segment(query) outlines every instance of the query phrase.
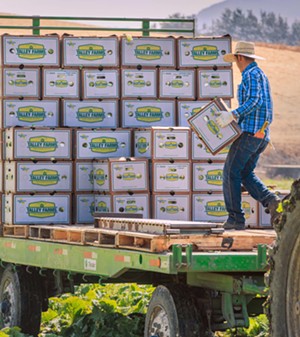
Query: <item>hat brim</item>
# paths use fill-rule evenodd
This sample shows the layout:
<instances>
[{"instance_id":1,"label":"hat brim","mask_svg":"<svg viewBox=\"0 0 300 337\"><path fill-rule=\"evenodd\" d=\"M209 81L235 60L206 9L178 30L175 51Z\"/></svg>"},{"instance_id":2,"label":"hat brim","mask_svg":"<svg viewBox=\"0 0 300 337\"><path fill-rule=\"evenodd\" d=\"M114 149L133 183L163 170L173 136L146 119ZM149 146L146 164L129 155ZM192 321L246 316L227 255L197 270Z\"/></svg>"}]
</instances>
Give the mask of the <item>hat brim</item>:
<instances>
[{"instance_id":1,"label":"hat brim","mask_svg":"<svg viewBox=\"0 0 300 337\"><path fill-rule=\"evenodd\" d=\"M223 57L223 60L226 62L231 62L229 63L236 62L236 56L239 55L245 56L250 58L262 60L264 60L266 59L262 57L254 54L248 54L240 53L236 54L230 53L229 54L225 54Z\"/></svg>"}]
</instances>

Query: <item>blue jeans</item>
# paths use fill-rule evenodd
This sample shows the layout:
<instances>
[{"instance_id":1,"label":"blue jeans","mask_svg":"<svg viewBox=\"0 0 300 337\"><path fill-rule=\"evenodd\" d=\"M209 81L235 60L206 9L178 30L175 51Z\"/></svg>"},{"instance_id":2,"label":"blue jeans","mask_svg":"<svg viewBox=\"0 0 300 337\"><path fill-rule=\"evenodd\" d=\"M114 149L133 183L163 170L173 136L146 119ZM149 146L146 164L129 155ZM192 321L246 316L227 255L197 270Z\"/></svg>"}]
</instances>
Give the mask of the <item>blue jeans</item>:
<instances>
[{"instance_id":1,"label":"blue jeans","mask_svg":"<svg viewBox=\"0 0 300 337\"><path fill-rule=\"evenodd\" d=\"M235 140L231 146L224 166L223 177L223 190L226 208L228 213L228 222L232 224L244 224L245 220L244 211L242 210L241 195L241 186L243 185L252 197L261 203L265 208L269 202L277 198L275 194L270 191L255 174L254 171L260 155L266 148L269 142L264 139L259 139L248 133L244 132L239 138Z\"/></svg>"}]
</instances>

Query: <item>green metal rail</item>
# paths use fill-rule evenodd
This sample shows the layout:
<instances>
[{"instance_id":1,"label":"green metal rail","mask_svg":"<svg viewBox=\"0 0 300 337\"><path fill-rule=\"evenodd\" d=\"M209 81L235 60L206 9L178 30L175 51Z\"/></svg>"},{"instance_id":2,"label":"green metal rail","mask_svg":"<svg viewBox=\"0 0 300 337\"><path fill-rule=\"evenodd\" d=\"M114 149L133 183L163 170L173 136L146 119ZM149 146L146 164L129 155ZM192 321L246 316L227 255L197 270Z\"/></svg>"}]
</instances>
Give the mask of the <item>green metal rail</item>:
<instances>
[{"instance_id":1,"label":"green metal rail","mask_svg":"<svg viewBox=\"0 0 300 337\"><path fill-rule=\"evenodd\" d=\"M20 25L21 26L6 25L0 24L0 29L30 29L34 35L39 35L42 30L60 30L91 31L111 31L134 32L142 32L142 36L150 36L150 33L154 32L163 33L182 33L195 35L195 19L164 19L142 18L110 18L88 17L71 17L49 16L20 16L0 15L0 19L14 19L23 20L27 19L32 21L32 25L28 26ZM96 27L60 26L46 26L42 25L42 20L51 20L74 21L86 21L109 22L135 22L141 24L141 28L118 28ZM151 28L151 23L170 23L187 25L187 27L179 28L169 28L165 29L155 28Z\"/></svg>"}]
</instances>

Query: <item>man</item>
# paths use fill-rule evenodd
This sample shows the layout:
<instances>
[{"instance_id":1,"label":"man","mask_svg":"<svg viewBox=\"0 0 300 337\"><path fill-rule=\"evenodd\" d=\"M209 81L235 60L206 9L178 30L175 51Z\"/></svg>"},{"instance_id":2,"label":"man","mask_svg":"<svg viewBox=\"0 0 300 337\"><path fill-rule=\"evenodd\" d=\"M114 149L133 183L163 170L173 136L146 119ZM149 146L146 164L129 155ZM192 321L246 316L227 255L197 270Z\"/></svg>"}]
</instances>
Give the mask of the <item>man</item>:
<instances>
[{"instance_id":1,"label":"man","mask_svg":"<svg viewBox=\"0 0 300 337\"><path fill-rule=\"evenodd\" d=\"M231 229L241 230L245 229L245 217L241 205L241 186L243 185L253 198L259 201L262 205L268 209L271 214L271 224L278 214L276 211L280 199L266 187L259 178L255 175L254 170L256 166L260 155L266 148L270 140L269 127L273 118L272 103L269 82L265 74L258 66L254 59L265 59L255 54L255 47L253 43L241 41L236 44L235 53L224 55L224 61L229 62L235 62L242 75L242 79L241 83L238 87L238 97L239 107L231 111L221 111L216 120L217 124L221 127L225 127L234 120L237 121L242 131L241 135L231 146L224 166L223 177L223 188L226 208L228 213L228 218L224 225L224 229L228 230Z\"/></svg>"}]
</instances>

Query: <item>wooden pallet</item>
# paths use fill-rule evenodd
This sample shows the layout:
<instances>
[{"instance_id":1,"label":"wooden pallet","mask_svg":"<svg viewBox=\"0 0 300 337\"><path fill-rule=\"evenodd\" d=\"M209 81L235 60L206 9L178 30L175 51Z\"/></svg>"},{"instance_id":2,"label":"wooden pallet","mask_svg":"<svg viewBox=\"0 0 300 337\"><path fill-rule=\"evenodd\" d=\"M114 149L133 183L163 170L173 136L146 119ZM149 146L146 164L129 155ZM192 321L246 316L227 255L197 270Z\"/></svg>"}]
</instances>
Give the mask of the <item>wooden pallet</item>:
<instances>
[{"instance_id":1,"label":"wooden pallet","mask_svg":"<svg viewBox=\"0 0 300 337\"><path fill-rule=\"evenodd\" d=\"M91 226L4 226L5 236L20 237L27 237L31 239L63 243L82 245L89 245L101 247L110 247L152 252L163 252L170 251L173 245L179 244L184 245L191 244L193 247L193 251L250 251L256 248L260 244L272 244L276 236L275 231L271 230L254 230L232 231L226 231L222 233L215 233L207 231L184 234L154 234L99 228L94 228Z\"/></svg>"},{"instance_id":2,"label":"wooden pallet","mask_svg":"<svg viewBox=\"0 0 300 337\"><path fill-rule=\"evenodd\" d=\"M3 236L8 237L9 237L28 238L29 234L29 226L27 225L3 225Z\"/></svg>"},{"instance_id":3,"label":"wooden pallet","mask_svg":"<svg viewBox=\"0 0 300 337\"><path fill-rule=\"evenodd\" d=\"M46 241L61 242L75 244L80 244L84 245L85 243L84 236L84 232L86 227L76 226L30 226L29 231L29 238L32 239L42 240Z\"/></svg>"}]
</instances>

